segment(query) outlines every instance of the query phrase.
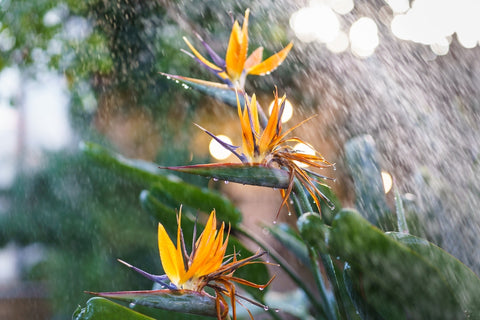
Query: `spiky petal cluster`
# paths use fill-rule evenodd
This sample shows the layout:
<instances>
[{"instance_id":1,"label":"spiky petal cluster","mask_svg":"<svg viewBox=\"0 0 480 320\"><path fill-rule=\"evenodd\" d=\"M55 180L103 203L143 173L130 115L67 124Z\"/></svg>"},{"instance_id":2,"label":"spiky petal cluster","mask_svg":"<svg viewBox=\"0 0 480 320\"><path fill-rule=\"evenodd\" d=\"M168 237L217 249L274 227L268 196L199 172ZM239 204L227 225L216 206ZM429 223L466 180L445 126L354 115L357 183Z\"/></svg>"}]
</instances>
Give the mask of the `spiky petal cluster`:
<instances>
[{"instance_id":1,"label":"spiky petal cluster","mask_svg":"<svg viewBox=\"0 0 480 320\"><path fill-rule=\"evenodd\" d=\"M313 117L308 118L283 133L281 118L284 112L286 97L285 95L279 100L277 89L274 94L274 102L272 110L264 129L262 129L259 116L259 110L255 93L250 99L245 95L245 105L242 106L237 96L237 109L242 131L242 152L241 154L236 151L238 147L227 144L217 138L211 133L201 128L208 134L217 140L222 146L230 151L238 157L243 163L251 165L261 165L269 167L277 167L288 170L290 177L289 185L286 190L282 189L281 192L283 200L279 210L286 204L293 187L295 177L306 188L320 211L320 204L319 197L323 199L331 208L335 205L319 190L315 183L319 183L318 179L332 179L305 168L307 167L320 168L330 167L334 165L329 162L319 153L307 143L298 137L287 137L291 132ZM290 145L293 143L302 143L308 146L316 152L313 155L297 150Z\"/></svg>"},{"instance_id":2,"label":"spiky petal cluster","mask_svg":"<svg viewBox=\"0 0 480 320\"><path fill-rule=\"evenodd\" d=\"M288 54L293 44L289 43L285 48L263 61L262 62L263 47L259 47L248 57L248 31L249 9L247 9L245 15L242 28L237 21L234 22L227 47L225 60L215 53L211 47L207 44L198 36L213 62L210 61L202 56L185 37L183 38L186 43L192 52L195 59L221 79L225 83L232 87L243 89L247 74L258 75L264 75L269 73L281 64Z\"/></svg>"},{"instance_id":3,"label":"spiky petal cluster","mask_svg":"<svg viewBox=\"0 0 480 320\"><path fill-rule=\"evenodd\" d=\"M233 275L236 270L243 266L254 263L268 263L256 260L264 255L265 251L258 252L250 257L238 260L235 252L231 258L226 259L225 254L229 236L229 230L225 232L225 226L223 222L218 230L215 210L213 210L209 217L204 230L196 241L194 233L192 252L188 254L186 248L181 227L181 211L178 216L178 223L176 245L171 240L163 225L159 222L158 229L158 245L162 265L166 274L160 276L150 274L140 269L120 261L149 279L154 281L169 289L181 292L195 291L205 294L204 287L210 287L216 292L216 308L218 320L224 319L228 313L228 305L224 296L230 299L232 309L233 319L236 319L236 303L243 305L238 299L239 298L266 309L267 307L240 294L236 290L235 283L237 283L255 288L263 289L269 285L273 278L264 285L259 285ZM252 320L254 316L247 310Z\"/></svg>"},{"instance_id":4,"label":"spiky petal cluster","mask_svg":"<svg viewBox=\"0 0 480 320\"><path fill-rule=\"evenodd\" d=\"M164 270L171 282L178 288L198 291L202 289L202 277L216 271L221 267L225 254L228 242L229 232L223 241L225 226L224 222L218 231L215 212L213 210L207 222L203 232L193 246L191 254L184 257L184 248L182 248L181 213L178 217L177 243L176 247L169 237L163 225L159 222L158 229L158 243L160 256Z\"/></svg>"}]
</instances>

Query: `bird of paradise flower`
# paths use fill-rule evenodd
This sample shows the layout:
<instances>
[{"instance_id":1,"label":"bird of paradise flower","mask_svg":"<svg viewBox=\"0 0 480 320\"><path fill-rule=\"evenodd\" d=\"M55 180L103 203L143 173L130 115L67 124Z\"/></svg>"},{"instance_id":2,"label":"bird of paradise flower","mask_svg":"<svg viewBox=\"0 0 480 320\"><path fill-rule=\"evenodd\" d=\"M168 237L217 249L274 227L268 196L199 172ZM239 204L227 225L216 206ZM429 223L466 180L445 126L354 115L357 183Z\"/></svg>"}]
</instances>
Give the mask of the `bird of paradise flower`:
<instances>
[{"instance_id":1,"label":"bird of paradise flower","mask_svg":"<svg viewBox=\"0 0 480 320\"><path fill-rule=\"evenodd\" d=\"M292 41L279 52L262 61L263 47L260 47L255 50L247 57L248 51L248 33L249 9L246 9L242 28L237 21L234 22L227 47L225 59L221 58L198 34L197 36L206 50L213 62L203 57L188 40L186 37L183 38L192 53L182 50L196 60L219 78L230 87L240 89L244 88L246 76L249 74L254 75L262 75L269 74L283 62L293 45Z\"/></svg>"},{"instance_id":2,"label":"bird of paradise flower","mask_svg":"<svg viewBox=\"0 0 480 320\"><path fill-rule=\"evenodd\" d=\"M224 221L218 230L215 209L211 212L202 234L196 239L196 227L194 231L192 249L190 254L187 253L181 223L181 209L177 218L178 226L176 240L176 246L171 240L164 226L159 222L158 229L158 242L160 258L166 275L154 275L146 272L123 261L119 261L149 279L159 284L171 292L182 294L200 293L205 296L210 296L204 290L207 286L215 291L216 316L219 320L227 318L229 308L225 296L230 299L233 319L236 320L236 303L245 307L238 299L242 299L262 308L268 311L268 307L238 293L235 283L263 290L274 280L274 275L265 285L259 285L238 277L234 276L234 272L243 266L255 263L270 264L257 259L265 255L266 251L260 251L249 257L239 260L236 253L230 256L225 256L231 227L226 232ZM113 293L92 293L100 296L116 298L122 294L136 293L138 295L148 295L156 291L128 292ZM254 315L246 308L252 320Z\"/></svg>"},{"instance_id":3,"label":"bird of paradise flower","mask_svg":"<svg viewBox=\"0 0 480 320\"><path fill-rule=\"evenodd\" d=\"M282 125L281 118L285 109L286 94L279 100L277 88L274 93L274 102L271 114L263 131L259 119L259 111L255 94L250 99L245 95L245 103L243 109L237 94L237 109L242 131L242 154L235 151L240 147L227 144L210 132L197 125L201 129L240 159L243 164L262 166L285 169L289 172L289 182L286 189L281 189L282 203L277 213L277 217L281 210L287 203L296 179L303 185L313 199L319 211L321 207L319 197L325 201L329 207L334 208L334 204L320 191L316 184L321 183L318 179L333 179L308 169L305 167L323 168L335 166L329 162L309 144L297 137L287 137L291 132L315 116L310 117L282 133ZM308 146L314 151L313 155L297 150L289 144L293 142L302 143Z\"/></svg>"}]
</instances>

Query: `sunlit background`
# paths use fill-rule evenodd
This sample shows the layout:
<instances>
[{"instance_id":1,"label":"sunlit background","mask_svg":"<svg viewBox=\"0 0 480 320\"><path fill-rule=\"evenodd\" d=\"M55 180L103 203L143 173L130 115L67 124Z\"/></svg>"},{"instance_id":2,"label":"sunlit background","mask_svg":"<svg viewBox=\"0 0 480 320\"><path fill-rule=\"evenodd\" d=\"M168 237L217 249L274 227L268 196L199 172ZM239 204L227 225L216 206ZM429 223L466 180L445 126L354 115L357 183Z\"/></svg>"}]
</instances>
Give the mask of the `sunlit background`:
<instances>
[{"instance_id":1,"label":"sunlit background","mask_svg":"<svg viewBox=\"0 0 480 320\"><path fill-rule=\"evenodd\" d=\"M349 49L356 55L360 57L367 57L372 55L380 42L377 23L382 23L388 26L391 32L397 39L412 41L429 46L436 55L445 55L454 36L464 48L473 48L480 44L480 20L478 16L480 9L480 2L473 0L452 1L448 0L418 0L414 1L402 0L386 0L384 6L379 7L377 12L370 17L357 17L352 23L350 18L343 18L354 10L355 4L353 0L334 0L328 1L312 0L304 7L293 13L290 18L290 25L298 39L304 42L311 42L315 41L325 44L328 49L335 53L342 52Z\"/></svg>"},{"instance_id":2,"label":"sunlit background","mask_svg":"<svg viewBox=\"0 0 480 320\"><path fill-rule=\"evenodd\" d=\"M271 51L278 50L280 42L295 41L294 49L282 67L264 79L254 78L259 100L266 111L271 110L273 85L278 85L280 93L289 95L281 122L287 128L314 114L319 115L294 133L303 136L338 167L337 180L333 187L346 204L353 204L352 185L343 161L343 144L355 135L368 134L373 136L382 155L382 178L387 196L391 198L393 184L407 194L408 201L422 203L427 219L442 211L431 224L428 235L478 271L480 256L470 252L478 247L478 217L471 213L480 202L478 181L473 181L479 160L480 86L480 0L391 0L366 2L349 0L275 1L208 1L200 5L193 1L161 1L147 5L125 1L92 1L82 5L73 1L43 1L36 8L33 1L2 0L0 9L0 218L29 212L40 219L25 232L3 231L0 258L0 299L22 298L26 291L11 291L22 284L38 281L42 288L34 298L47 301L58 287L62 289L54 298L74 289L65 300L68 311L48 301L41 314L46 318L65 314L84 298L82 284L61 287L45 268L53 266L63 271L58 276L75 277L68 263L45 263L49 258L63 256L52 248L49 237L35 237L35 230L46 229L60 239L66 235L42 224L36 205L68 198L75 205L58 208L59 215L73 207L78 221L88 221L80 214L91 210L81 208L88 200L76 198L82 187L84 172L75 173L76 166L91 167L78 161L78 143L82 140L98 141L127 156L169 165L211 161L238 161L215 141L193 126L193 121L217 134L227 144L242 145L235 110L219 112L217 105L161 77L159 71L208 78L188 57L181 54L182 36L199 32L223 53L231 22L229 11L239 18L246 7L252 8L251 41ZM311 152L307 145L296 145L298 152ZM105 192L113 192L113 186L103 180ZM424 187L425 194L420 196L412 185ZM133 205L129 212L141 211L138 205ZM49 188L48 181L56 181L57 187Z\"/></svg>"}]
</instances>

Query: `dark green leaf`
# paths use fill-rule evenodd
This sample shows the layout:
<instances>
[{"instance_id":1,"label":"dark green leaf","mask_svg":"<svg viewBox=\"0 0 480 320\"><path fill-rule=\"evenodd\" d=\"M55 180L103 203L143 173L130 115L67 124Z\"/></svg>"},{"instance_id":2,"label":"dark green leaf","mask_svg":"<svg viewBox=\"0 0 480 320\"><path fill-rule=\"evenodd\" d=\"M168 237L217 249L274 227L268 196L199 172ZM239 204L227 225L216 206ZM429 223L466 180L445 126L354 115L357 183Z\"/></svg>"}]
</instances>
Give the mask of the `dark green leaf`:
<instances>
[{"instance_id":1,"label":"dark green leaf","mask_svg":"<svg viewBox=\"0 0 480 320\"><path fill-rule=\"evenodd\" d=\"M280 169L270 168L262 165L248 164L227 163L225 164L211 164L173 167L167 167L166 169L193 174L209 177L221 180L245 184L262 186L282 189L286 189L289 184L289 176L288 172Z\"/></svg>"},{"instance_id":2,"label":"dark green leaf","mask_svg":"<svg viewBox=\"0 0 480 320\"><path fill-rule=\"evenodd\" d=\"M304 266L310 266L310 261L307 248L305 244L298 236L295 232L289 225L283 223L277 226L271 226L267 227L271 234L287 249L291 252L301 261Z\"/></svg>"},{"instance_id":3,"label":"dark green leaf","mask_svg":"<svg viewBox=\"0 0 480 320\"><path fill-rule=\"evenodd\" d=\"M168 194L170 198L178 203L178 208L182 203L196 209L209 213L212 209L216 209L218 217L223 221L227 221L234 225L238 224L241 220L241 214L229 200L215 192L186 183L177 177L163 175L161 170L154 164L146 161L129 159L114 153L94 143L82 143L81 148L85 154L94 159L99 163L128 177L138 182L153 186L152 192L159 193Z\"/></svg>"},{"instance_id":4,"label":"dark green leaf","mask_svg":"<svg viewBox=\"0 0 480 320\"><path fill-rule=\"evenodd\" d=\"M114 292L92 293L98 296L135 304L172 311L215 317L217 313L216 308L216 299L208 294L187 290L149 290L147 291L126 291ZM222 313L225 307L222 305Z\"/></svg>"},{"instance_id":5,"label":"dark green leaf","mask_svg":"<svg viewBox=\"0 0 480 320\"><path fill-rule=\"evenodd\" d=\"M437 268L438 272L441 274L451 287L455 295L471 318L475 316L480 316L480 278L471 270L457 259L439 247L423 239L404 233L391 232L386 234L397 240L419 254Z\"/></svg>"},{"instance_id":6,"label":"dark green leaf","mask_svg":"<svg viewBox=\"0 0 480 320\"><path fill-rule=\"evenodd\" d=\"M330 254L348 262L352 268L352 281L358 281L367 303L375 308L377 312L387 319L460 319L465 316L464 310L457 300L452 288L435 265L429 262L427 257L422 256L399 242L386 235L381 231L373 226L356 212L351 210L343 210L336 217L329 233L327 244Z\"/></svg>"}]
</instances>

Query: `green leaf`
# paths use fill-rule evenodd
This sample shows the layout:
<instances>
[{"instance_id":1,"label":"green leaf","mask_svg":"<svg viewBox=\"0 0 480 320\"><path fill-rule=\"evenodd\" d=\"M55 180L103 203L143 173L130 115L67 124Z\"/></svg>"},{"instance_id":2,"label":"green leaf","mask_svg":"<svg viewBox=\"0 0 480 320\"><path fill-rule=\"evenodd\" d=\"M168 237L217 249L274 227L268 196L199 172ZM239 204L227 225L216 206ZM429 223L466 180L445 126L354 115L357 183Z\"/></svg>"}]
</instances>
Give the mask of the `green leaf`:
<instances>
[{"instance_id":1,"label":"green leaf","mask_svg":"<svg viewBox=\"0 0 480 320\"><path fill-rule=\"evenodd\" d=\"M318 213L305 213L299 217L297 221L297 226L304 241L310 246L314 247L318 252L323 253L327 253L328 251L326 243L329 236L330 231L329 227L325 225L322 219Z\"/></svg>"},{"instance_id":2,"label":"green leaf","mask_svg":"<svg viewBox=\"0 0 480 320\"><path fill-rule=\"evenodd\" d=\"M201 211L208 213L215 209L219 219L230 223L234 226L240 223L242 219L241 212L234 206L230 200L216 192L204 188L200 188L181 181L175 182L165 181L161 183L154 184L150 190L153 195L160 199L168 197L179 205L182 204Z\"/></svg>"},{"instance_id":3,"label":"green leaf","mask_svg":"<svg viewBox=\"0 0 480 320\"><path fill-rule=\"evenodd\" d=\"M199 175L221 180L245 184L284 189L288 188L289 182L289 175L287 171L255 164L247 164L228 163L224 164L211 164L171 167L166 167L166 169L187 173Z\"/></svg>"},{"instance_id":4,"label":"green leaf","mask_svg":"<svg viewBox=\"0 0 480 320\"><path fill-rule=\"evenodd\" d=\"M452 288L434 265L429 262L428 258L420 255L406 246L386 235L363 218L354 210L343 210L335 219L328 237L328 249L331 254L351 264L354 281L359 281L367 303L375 308L377 312L387 319L405 319L413 316L419 319L460 319L465 316L463 308L456 299Z\"/></svg>"},{"instance_id":5,"label":"green leaf","mask_svg":"<svg viewBox=\"0 0 480 320\"><path fill-rule=\"evenodd\" d=\"M367 320L381 320L382 318L371 306L367 304L365 300L362 296L362 290L359 281L353 281L353 276L351 268L348 263L345 263L343 273L343 278L345 289L348 294L348 296L356 310L356 314L362 319Z\"/></svg>"},{"instance_id":6,"label":"green leaf","mask_svg":"<svg viewBox=\"0 0 480 320\"><path fill-rule=\"evenodd\" d=\"M106 299L98 297L95 297L88 300L85 308L79 308L73 313L72 319L77 320L116 320L120 319L125 320L154 320L153 318L143 315L135 311Z\"/></svg>"},{"instance_id":7,"label":"green leaf","mask_svg":"<svg viewBox=\"0 0 480 320\"><path fill-rule=\"evenodd\" d=\"M216 308L216 299L208 294L187 290L168 290L129 291L92 293L91 294L106 298L118 300L124 302L142 305L144 306L172 311L215 317L217 313ZM222 305L222 314L226 307Z\"/></svg>"},{"instance_id":8,"label":"green leaf","mask_svg":"<svg viewBox=\"0 0 480 320\"><path fill-rule=\"evenodd\" d=\"M389 232L387 235L397 240L422 256L438 269L438 271L444 278L452 288L455 295L464 308L468 313L470 318L480 315L480 278L470 269L457 259L439 247L423 239L405 233Z\"/></svg>"},{"instance_id":9,"label":"green leaf","mask_svg":"<svg viewBox=\"0 0 480 320\"><path fill-rule=\"evenodd\" d=\"M395 208L397 219L397 223L398 231L402 232L403 233L409 233L408 225L406 219L405 211L403 205L402 199L400 194L395 186L394 185L394 190Z\"/></svg>"},{"instance_id":10,"label":"green leaf","mask_svg":"<svg viewBox=\"0 0 480 320\"><path fill-rule=\"evenodd\" d=\"M373 138L368 135L364 135L353 138L345 144L345 153L347 165L353 179L356 197L356 208L373 224L381 227L385 230L392 230L391 226L393 226L394 222L389 214L389 209L386 203L383 184L381 176L381 171L378 159L378 155Z\"/></svg>"},{"instance_id":11,"label":"green leaf","mask_svg":"<svg viewBox=\"0 0 480 320\"><path fill-rule=\"evenodd\" d=\"M241 220L241 213L229 200L218 193L207 189L198 187L184 182L179 178L172 175L167 176L154 164L146 161L129 159L108 150L96 144L85 142L80 147L86 155L105 166L110 170L114 170L127 177L136 181L153 187L151 191L166 194L179 205L184 204L196 209L209 213L212 209L216 209L218 217L223 220L229 222L233 225L237 225Z\"/></svg>"},{"instance_id":12,"label":"green leaf","mask_svg":"<svg viewBox=\"0 0 480 320\"><path fill-rule=\"evenodd\" d=\"M168 178L161 175L161 171L157 165L146 161L127 158L119 154L113 152L95 143L89 142L81 142L79 146L80 150L91 159L111 170L114 170L140 183L150 184L153 183L168 180Z\"/></svg>"},{"instance_id":13,"label":"green leaf","mask_svg":"<svg viewBox=\"0 0 480 320\"><path fill-rule=\"evenodd\" d=\"M267 228L272 235L287 249L295 255L303 265L309 267L311 263L309 257L307 248L305 244L290 226L284 223L282 223L277 226L268 226Z\"/></svg>"}]
</instances>

